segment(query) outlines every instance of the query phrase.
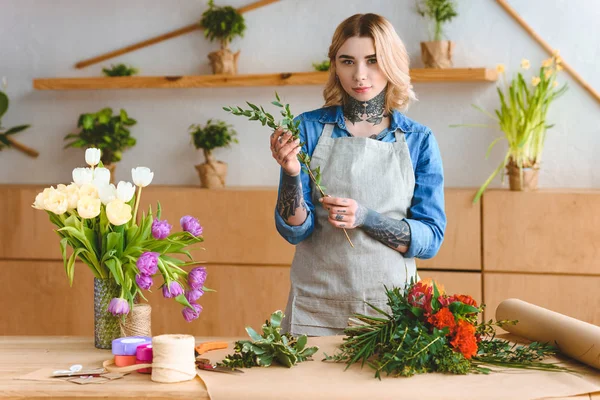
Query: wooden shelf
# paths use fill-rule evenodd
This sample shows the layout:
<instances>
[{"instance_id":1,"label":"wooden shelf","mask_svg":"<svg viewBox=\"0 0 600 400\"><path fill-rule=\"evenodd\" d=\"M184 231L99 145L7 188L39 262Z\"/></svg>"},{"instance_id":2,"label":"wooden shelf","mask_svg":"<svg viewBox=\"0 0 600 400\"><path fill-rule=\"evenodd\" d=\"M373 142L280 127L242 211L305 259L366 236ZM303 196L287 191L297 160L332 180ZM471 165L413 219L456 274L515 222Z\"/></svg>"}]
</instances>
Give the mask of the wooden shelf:
<instances>
[{"instance_id":1,"label":"wooden shelf","mask_svg":"<svg viewBox=\"0 0 600 400\"><path fill-rule=\"evenodd\" d=\"M130 89L153 88L188 88L211 87L240 87L263 86L304 85L321 85L327 81L328 72L293 72L287 73L232 75L169 76L98 77L68 78L41 78L33 80L33 88L39 90L79 90L102 89ZM413 82L492 82L497 79L496 69L476 68L455 68L451 69L411 69L411 77Z\"/></svg>"}]
</instances>

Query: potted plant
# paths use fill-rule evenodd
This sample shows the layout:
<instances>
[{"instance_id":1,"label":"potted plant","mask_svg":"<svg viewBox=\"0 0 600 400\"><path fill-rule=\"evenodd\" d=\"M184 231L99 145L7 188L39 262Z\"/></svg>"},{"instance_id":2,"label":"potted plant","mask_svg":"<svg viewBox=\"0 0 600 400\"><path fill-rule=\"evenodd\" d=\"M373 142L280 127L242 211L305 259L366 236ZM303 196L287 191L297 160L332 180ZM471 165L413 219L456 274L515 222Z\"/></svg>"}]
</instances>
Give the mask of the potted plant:
<instances>
[{"instance_id":1,"label":"potted plant","mask_svg":"<svg viewBox=\"0 0 600 400\"><path fill-rule=\"evenodd\" d=\"M137 74L139 70L131 66L122 63L115 65L111 65L111 68L103 68L102 70L105 76L110 77L116 77L131 76Z\"/></svg>"},{"instance_id":2,"label":"potted plant","mask_svg":"<svg viewBox=\"0 0 600 400\"><path fill-rule=\"evenodd\" d=\"M417 12L424 18L429 20L430 24L430 31L431 40L426 42L421 42L421 56L423 64L427 68L451 68L453 65L452 56L454 45L453 41L443 40L443 26L457 16L456 5L454 0L417 0Z\"/></svg>"},{"instance_id":3,"label":"potted plant","mask_svg":"<svg viewBox=\"0 0 600 400\"><path fill-rule=\"evenodd\" d=\"M474 199L474 203L480 198L484 191L497 174L505 169L508 176L511 190L526 191L537 189L538 180L541 158L547 130L553 126L547 123L547 114L550 104L567 90L566 84L560 87L556 77L557 73L563 69L560 56L556 50L551 58L543 61L538 73L527 82L521 71L510 82L506 82L505 69L503 65L498 65L497 70L504 75L504 89L497 88L500 100L500 108L495 110L495 116L474 104L474 107L496 121L504 135L497 138L489 145L486 158L494 146L502 139L506 139L509 147L501 163L479 189ZM526 70L530 68L530 62L524 58L521 63L522 69ZM489 127L489 125L474 125L452 125L455 126L478 126Z\"/></svg>"},{"instance_id":4,"label":"potted plant","mask_svg":"<svg viewBox=\"0 0 600 400\"><path fill-rule=\"evenodd\" d=\"M65 136L65 140L72 140L64 148L72 147L79 148L88 148L92 147L100 149L102 153L101 160L104 166L111 171L111 177L114 176L115 163L121 160L123 151L135 145L137 140L131 136L130 131L127 127L135 125L137 121L129 117L125 110L121 109L119 115L113 115L113 110L110 108L104 108L95 113L80 114L77 127L82 129L79 133L72 133Z\"/></svg>"},{"instance_id":5,"label":"potted plant","mask_svg":"<svg viewBox=\"0 0 600 400\"><path fill-rule=\"evenodd\" d=\"M195 166L199 174L202 188L221 188L225 186L225 181L227 173L227 164L214 158L212 151L217 148L224 147L228 147L233 143L239 143L235 137L237 133L231 126L222 121L209 119L204 127L194 124L188 128L192 137L192 141L196 149L203 149L205 162Z\"/></svg>"},{"instance_id":6,"label":"potted plant","mask_svg":"<svg viewBox=\"0 0 600 400\"><path fill-rule=\"evenodd\" d=\"M325 60L319 63L314 63L312 64L314 69L317 71L324 72L329 71L330 67L330 60L328 59Z\"/></svg>"},{"instance_id":7,"label":"potted plant","mask_svg":"<svg viewBox=\"0 0 600 400\"><path fill-rule=\"evenodd\" d=\"M0 90L0 150L6 148L13 147L32 157L36 157L40 154L35 150L28 147L15 140L12 136L30 127L30 125L21 125L6 129L5 131L2 126L1 119L7 111L9 107L9 99L4 91Z\"/></svg>"},{"instance_id":8,"label":"potted plant","mask_svg":"<svg viewBox=\"0 0 600 400\"><path fill-rule=\"evenodd\" d=\"M210 41L219 40L220 44L220 50L210 53L208 56L214 74L228 74L233 75L237 74L237 61L240 53L239 49L235 54L230 50L229 45L232 40L238 36L242 37L246 28L244 18L237 10L230 6L220 7L216 7L213 0L208 1L209 9L203 13L200 23L204 29L204 34Z\"/></svg>"}]
</instances>

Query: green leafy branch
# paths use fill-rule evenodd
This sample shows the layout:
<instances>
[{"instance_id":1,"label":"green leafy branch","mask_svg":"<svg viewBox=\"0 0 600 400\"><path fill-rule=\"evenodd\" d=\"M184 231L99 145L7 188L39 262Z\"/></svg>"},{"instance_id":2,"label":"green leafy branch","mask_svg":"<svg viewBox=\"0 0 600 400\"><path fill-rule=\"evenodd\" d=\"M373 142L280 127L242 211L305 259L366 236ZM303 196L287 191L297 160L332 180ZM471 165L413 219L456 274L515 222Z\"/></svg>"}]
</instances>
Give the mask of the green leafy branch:
<instances>
[{"instance_id":1,"label":"green leafy branch","mask_svg":"<svg viewBox=\"0 0 600 400\"><path fill-rule=\"evenodd\" d=\"M262 335L258 334L255 330L250 327L245 328L251 340L236 341L234 348L234 354L226 356L224 360L216 365L231 368L249 368L257 366L268 367L274 362L284 366L290 368L300 362L311 360L311 356L318 351L318 347L306 347L307 341L307 335L302 335L295 339L290 333L280 334L280 328L283 315L282 311L278 310L271 315L270 319L265 322L262 327Z\"/></svg>"},{"instance_id":2,"label":"green leafy branch","mask_svg":"<svg viewBox=\"0 0 600 400\"><path fill-rule=\"evenodd\" d=\"M102 70L105 75L109 77L114 77L131 76L136 74L140 71L138 69L121 63L116 65L111 65L111 68L103 68Z\"/></svg>"}]
</instances>

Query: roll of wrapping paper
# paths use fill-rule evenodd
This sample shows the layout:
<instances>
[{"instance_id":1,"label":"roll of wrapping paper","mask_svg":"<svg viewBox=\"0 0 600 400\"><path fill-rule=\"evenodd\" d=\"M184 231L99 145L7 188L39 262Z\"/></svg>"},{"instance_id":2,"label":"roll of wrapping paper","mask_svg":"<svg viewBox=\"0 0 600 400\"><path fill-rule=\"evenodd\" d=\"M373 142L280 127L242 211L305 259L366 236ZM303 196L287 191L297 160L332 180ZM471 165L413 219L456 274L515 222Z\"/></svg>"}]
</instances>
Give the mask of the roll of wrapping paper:
<instances>
[{"instance_id":1,"label":"roll of wrapping paper","mask_svg":"<svg viewBox=\"0 0 600 400\"><path fill-rule=\"evenodd\" d=\"M532 341L548 343L557 347L561 353L600 370L600 327L517 299L507 299L500 303L496 310L496 320L518 320L517 325L502 325L503 329L511 333Z\"/></svg>"}]
</instances>

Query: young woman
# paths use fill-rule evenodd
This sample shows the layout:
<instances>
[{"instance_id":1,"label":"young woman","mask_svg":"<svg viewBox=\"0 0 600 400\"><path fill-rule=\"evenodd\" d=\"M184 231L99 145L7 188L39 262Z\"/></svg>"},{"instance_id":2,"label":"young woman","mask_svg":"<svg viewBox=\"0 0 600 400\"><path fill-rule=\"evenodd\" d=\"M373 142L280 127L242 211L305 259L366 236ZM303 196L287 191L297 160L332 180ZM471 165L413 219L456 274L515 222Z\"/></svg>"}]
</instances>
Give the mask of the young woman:
<instances>
[{"instance_id":1,"label":"young woman","mask_svg":"<svg viewBox=\"0 0 600 400\"><path fill-rule=\"evenodd\" d=\"M291 287L283 328L294 335L305 334L313 336L341 334L353 313L373 314L365 302L386 309L385 287L401 287L417 277L415 258L432 258L442 244L446 222L444 203L442 162L437 143L430 129L408 118L402 112L415 97L410 82L408 57L405 47L389 21L376 14L357 14L343 21L335 31L328 55L331 61L329 80L324 90L324 108L300 114L300 141L291 141L289 133L276 129L270 142L273 157L282 168L275 218L278 231L289 242L297 245L291 269ZM321 167L322 180L329 197L322 198L296 159L302 143L302 150L312 157L311 169ZM346 229L355 247L351 247L342 230Z\"/></svg>"}]
</instances>

